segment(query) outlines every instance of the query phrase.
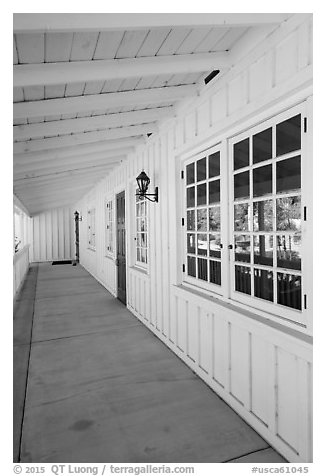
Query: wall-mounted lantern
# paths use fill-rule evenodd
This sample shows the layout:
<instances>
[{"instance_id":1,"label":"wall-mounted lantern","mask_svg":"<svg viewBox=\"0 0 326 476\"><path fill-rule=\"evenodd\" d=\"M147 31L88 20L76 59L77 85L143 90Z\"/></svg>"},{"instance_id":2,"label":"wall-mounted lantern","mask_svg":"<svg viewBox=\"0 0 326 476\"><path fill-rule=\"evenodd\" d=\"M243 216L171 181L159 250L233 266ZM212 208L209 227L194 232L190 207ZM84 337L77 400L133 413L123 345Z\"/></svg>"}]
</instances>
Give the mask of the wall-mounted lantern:
<instances>
[{"instance_id":1,"label":"wall-mounted lantern","mask_svg":"<svg viewBox=\"0 0 326 476\"><path fill-rule=\"evenodd\" d=\"M80 215L78 211L75 211L74 213L75 217L75 221L82 221L82 215Z\"/></svg>"},{"instance_id":2,"label":"wall-mounted lantern","mask_svg":"<svg viewBox=\"0 0 326 476\"><path fill-rule=\"evenodd\" d=\"M139 192L135 195L142 197L144 197L150 201L154 202L158 202L158 187L155 187L155 192L156 193L152 194L147 193L148 188L150 181L149 177L147 175L143 170L138 176L136 179L138 186ZM150 196L154 197L154 199L149 198Z\"/></svg>"}]
</instances>

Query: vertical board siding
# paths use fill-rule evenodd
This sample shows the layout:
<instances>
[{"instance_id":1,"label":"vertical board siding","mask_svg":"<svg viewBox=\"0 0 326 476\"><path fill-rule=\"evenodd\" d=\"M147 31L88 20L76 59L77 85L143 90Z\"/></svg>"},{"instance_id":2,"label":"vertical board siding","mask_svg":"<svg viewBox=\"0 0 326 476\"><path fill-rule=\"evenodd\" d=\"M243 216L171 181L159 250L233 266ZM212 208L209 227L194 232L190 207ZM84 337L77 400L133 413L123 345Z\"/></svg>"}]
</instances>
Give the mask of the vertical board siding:
<instances>
[{"instance_id":1,"label":"vertical board siding","mask_svg":"<svg viewBox=\"0 0 326 476\"><path fill-rule=\"evenodd\" d=\"M311 346L229 309L216 301L200 296L181 286L182 276L180 257L182 253L181 234L180 180L181 155L213 144L214 138L222 136L222 152L227 153L227 138L243 127L242 121L278 104L281 110L284 106L280 98L305 88L312 61L312 28L310 19L303 18L299 25L299 20L290 20L277 29L229 71L210 83L191 101L184 101L176 110L175 117L161 123L159 134L154 134L107 177L103 180L76 205L84 218L80 226L80 263L116 296L116 249L110 258L105 256L104 228L105 224L104 203L107 198L113 199L122 189L126 191L127 280L127 305L130 310L268 441L289 460L295 462L312 461L311 443ZM151 180L150 191L159 186L159 203L148 203L149 229L149 246L148 265L145 271L135 267L134 232L135 223L134 196L136 185L135 178L143 167ZM58 223L59 234L52 233L52 249L61 257L62 243L67 238L61 210L51 212L52 231ZM91 206L96 208L96 251L87 248L87 211ZM35 216L33 229L34 235L34 260L40 257L40 240L44 238L40 218Z\"/></svg>"},{"instance_id":2,"label":"vertical board siding","mask_svg":"<svg viewBox=\"0 0 326 476\"><path fill-rule=\"evenodd\" d=\"M35 216L32 218L33 236L33 254L32 261L37 262L58 260L71 259L75 259L75 238L73 229L74 223L74 208L60 208L51 210Z\"/></svg>"}]
</instances>

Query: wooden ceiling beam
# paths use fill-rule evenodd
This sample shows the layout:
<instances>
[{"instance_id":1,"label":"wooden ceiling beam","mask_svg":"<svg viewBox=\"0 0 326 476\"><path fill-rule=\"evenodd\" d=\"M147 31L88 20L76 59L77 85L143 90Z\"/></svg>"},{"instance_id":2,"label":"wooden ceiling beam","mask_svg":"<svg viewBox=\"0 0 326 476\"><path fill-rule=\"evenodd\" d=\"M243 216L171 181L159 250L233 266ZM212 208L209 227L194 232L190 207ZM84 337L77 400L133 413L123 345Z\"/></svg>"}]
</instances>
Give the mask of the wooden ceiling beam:
<instances>
[{"instance_id":1,"label":"wooden ceiling beam","mask_svg":"<svg viewBox=\"0 0 326 476\"><path fill-rule=\"evenodd\" d=\"M94 183L104 175L101 171L101 173L89 175L79 176L77 181L74 177L72 180L71 176L65 176L57 178L53 178L53 176L48 177L42 180L39 180L36 182L32 179L17 180L14 184L14 188L15 192L20 193L31 190L52 187L65 188L65 186L73 187L78 181L78 185L90 185Z\"/></svg>"},{"instance_id":2,"label":"wooden ceiling beam","mask_svg":"<svg viewBox=\"0 0 326 476\"><path fill-rule=\"evenodd\" d=\"M73 156L67 157L51 157L39 155L35 157L29 157L28 159L22 154L15 155L13 162L14 168L17 167L32 166L37 167L38 165L51 164L53 165L58 164L63 164L82 163L89 162L93 163L102 160L109 160L115 157L121 156L125 156L135 150L131 147L121 148L121 149L105 151L101 152L84 154L77 154Z\"/></svg>"},{"instance_id":3,"label":"wooden ceiling beam","mask_svg":"<svg viewBox=\"0 0 326 476\"><path fill-rule=\"evenodd\" d=\"M40 151L35 151L27 153L22 153L14 154L14 162L23 163L26 161L49 160L54 160L78 156L85 156L109 153L116 153L120 150L130 148L132 149L136 146L144 143L143 137L139 138L126 138L115 140L102 141L95 143L83 144L78 146L62 147L55 149Z\"/></svg>"},{"instance_id":4,"label":"wooden ceiling beam","mask_svg":"<svg viewBox=\"0 0 326 476\"><path fill-rule=\"evenodd\" d=\"M13 148L14 154L28 152L53 149L60 147L64 147L107 140L118 139L126 137L133 137L157 131L157 124L152 122L142 125L123 127L100 131L87 132L83 133L69 135L52 138L40 139L18 142L14 143Z\"/></svg>"},{"instance_id":5,"label":"wooden ceiling beam","mask_svg":"<svg viewBox=\"0 0 326 476\"><path fill-rule=\"evenodd\" d=\"M151 104L159 104L173 102L196 94L197 89L196 85L184 85L182 86L171 86L158 88L134 90L72 97L20 102L13 104L13 117L15 120L55 115L86 113L118 107L146 105ZM151 74L155 74L154 70Z\"/></svg>"},{"instance_id":6,"label":"wooden ceiling beam","mask_svg":"<svg viewBox=\"0 0 326 476\"><path fill-rule=\"evenodd\" d=\"M72 162L66 163L62 162L58 163L32 164L28 164L21 166L14 166L14 177L15 177L21 174L28 175L38 174L46 172L51 173L74 170L82 170L86 168L93 167L97 167L114 166L122 162L126 157L124 156L120 156L107 159L108 158L98 161L94 161L90 160L81 162Z\"/></svg>"},{"instance_id":7,"label":"wooden ceiling beam","mask_svg":"<svg viewBox=\"0 0 326 476\"><path fill-rule=\"evenodd\" d=\"M89 61L77 61L50 63L18 64L13 66L13 87L49 86L82 82L101 81L107 81L115 79L122 79L151 76L165 74L185 74L198 73L208 71L215 69L223 70L229 67L229 52L213 52L211 53L201 53L178 55L129 58Z\"/></svg>"},{"instance_id":8,"label":"wooden ceiling beam","mask_svg":"<svg viewBox=\"0 0 326 476\"><path fill-rule=\"evenodd\" d=\"M118 127L142 124L158 120L173 114L175 108L171 107L165 107L148 109L112 114L81 118L61 120L15 126L13 128L13 134L14 140L25 140L65 134L82 132L87 131L100 130Z\"/></svg>"},{"instance_id":9,"label":"wooden ceiling beam","mask_svg":"<svg viewBox=\"0 0 326 476\"><path fill-rule=\"evenodd\" d=\"M51 167L39 170L35 169L29 172L21 171L14 171L14 181L17 180L30 177L42 177L48 175L50 175L73 172L84 172L86 173L96 171L106 171L113 168L117 163L120 163L120 161L116 162L95 165L89 165L81 167L76 167L75 165L63 167Z\"/></svg>"},{"instance_id":10,"label":"wooden ceiling beam","mask_svg":"<svg viewBox=\"0 0 326 476\"><path fill-rule=\"evenodd\" d=\"M186 27L191 28L207 26L208 27L218 26L231 27L240 27L282 22L288 18L289 14L281 13L99 13L14 13L13 18L14 33L57 32L85 31L83 32L98 31L130 30L158 28L167 28Z\"/></svg>"}]
</instances>

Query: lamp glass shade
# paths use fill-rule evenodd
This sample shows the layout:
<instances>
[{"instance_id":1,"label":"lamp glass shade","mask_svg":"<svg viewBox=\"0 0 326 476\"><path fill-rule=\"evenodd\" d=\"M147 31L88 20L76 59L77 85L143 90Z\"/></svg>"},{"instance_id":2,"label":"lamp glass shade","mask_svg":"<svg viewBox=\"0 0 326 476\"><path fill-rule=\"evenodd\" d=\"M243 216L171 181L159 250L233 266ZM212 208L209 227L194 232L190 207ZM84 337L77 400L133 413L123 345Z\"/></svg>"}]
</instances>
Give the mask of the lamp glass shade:
<instances>
[{"instance_id":1,"label":"lamp glass shade","mask_svg":"<svg viewBox=\"0 0 326 476\"><path fill-rule=\"evenodd\" d=\"M146 194L150 180L149 178L143 170L136 179L138 186L140 195L142 195Z\"/></svg>"}]
</instances>

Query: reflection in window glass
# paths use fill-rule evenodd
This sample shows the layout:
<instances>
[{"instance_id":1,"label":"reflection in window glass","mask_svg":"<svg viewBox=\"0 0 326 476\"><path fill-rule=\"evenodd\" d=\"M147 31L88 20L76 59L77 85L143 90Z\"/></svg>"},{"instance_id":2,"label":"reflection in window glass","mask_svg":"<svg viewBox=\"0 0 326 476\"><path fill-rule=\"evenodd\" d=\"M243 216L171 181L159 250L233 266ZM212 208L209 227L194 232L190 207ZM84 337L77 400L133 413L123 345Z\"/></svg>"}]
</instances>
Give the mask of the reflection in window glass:
<instances>
[{"instance_id":1,"label":"reflection in window glass","mask_svg":"<svg viewBox=\"0 0 326 476\"><path fill-rule=\"evenodd\" d=\"M238 199L247 198L249 197L249 171L248 171L234 175L234 199Z\"/></svg>"},{"instance_id":2,"label":"reflection in window glass","mask_svg":"<svg viewBox=\"0 0 326 476\"><path fill-rule=\"evenodd\" d=\"M207 275L207 259L197 258L198 270L198 279L201 279L207 281L208 276Z\"/></svg>"},{"instance_id":3,"label":"reflection in window glass","mask_svg":"<svg viewBox=\"0 0 326 476\"><path fill-rule=\"evenodd\" d=\"M246 294L251 294L251 271L250 267L236 265L235 268L235 290Z\"/></svg>"},{"instance_id":4,"label":"reflection in window glass","mask_svg":"<svg viewBox=\"0 0 326 476\"><path fill-rule=\"evenodd\" d=\"M272 157L272 128L269 128L253 136L253 164L263 161L268 160Z\"/></svg>"},{"instance_id":5,"label":"reflection in window glass","mask_svg":"<svg viewBox=\"0 0 326 476\"><path fill-rule=\"evenodd\" d=\"M302 309L301 298L301 277L296 275L289 274L283 273L277 273L277 302L282 305L296 309L300 310Z\"/></svg>"},{"instance_id":6,"label":"reflection in window glass","mask_svg":"<svg viewBox=\"0 0 326 476\"><path fill-rule=\"evenodd\" d=\"M276 152L277 156L278 156L297 150L301 149L301 115L299 114L287 120L277 124L276 129Z\"/></svg>"},{"instance_id":7,"label":"reflection in window glass","mask_svg":"<svg viewBox=\"0 0 326 476\"><path fill-rule=\"evenodd\" d=\"M195 236L197 235L190 233L192 234L187 234L187 252L193 254L195 254Z\"/></svg>"},{"instance_id":8,"label":"reflection in window glass","mask_svg":"<svg viewBox=\"0 0 326 476\"><path fill-rule=\"evenodd\" d=\"M207 201L206 192L206 183L198 185L197 186L197 206L204 205L206 205Z\"/></svg>"},{"instance_id":9,"label":"reflection in window glass","mask_svg":"<svg viewBox=\"0 0 326 476\"><path fill-rule=\"evenodd\" d=\"M234 230L237 231L248 231L249 229L249 221L250 205L247 203L242 203L244 204L240 204L234 205Z\"/></svg>"},{"instance_id":10,"label":"reflection in window glass","mask_svg":"<svg viewBox=\"0 0 326 476\"><path fill-rule=\"evenodd\" d=\"M198 254L207 256L207 234L198 234L197 237L197 244Z\"/></svg>"},{"instance_id":11,"label":"reflection in window glass","mask_svg":"<svg viewBox=\"0 0 326 476\"><path fill-rule=\"evenodd\" d=\"M195 230L195 210L189 210L191 211L187 211L187 230Z\"/></svg>"},{"instance_id":12,"label":"reflection in window glass","mask_svg":"<svg viewBox=\"0 0 326 476\"><path fill-rule=\"evenodd\" d=\"M196 277L196 258L194 257L189 257L188 255L187 260L187 274L190 276Z\"/></svg>"},{"instance_id":13,"label":"reflection in window glass","mask_svg":"<svg viewBox=\"0 0 326 476\"><path fill-rule=\"evenodd\" d=\"M302 157L298 156L293 158L288 159L277 162L276 169L276 183L277 193L284 192L290 192L294 190L301 190L301 158Z\"/></svg>"},{"instance_id":14,"label":"reflection in window glass","mask_svg":"<svg viewBox=\"0 0 326 476\"><path fill-rule=\"evenodd\" d=\"M267 235L259 235L254 237L254 263L267 266L273 266L273 236Z\"/></svg>"},{"instance_id":15,"label":"reflection in window glass","mask_svg":"<svg viewBox=\"0 0 326 476\"><path fill-rule=\"evenodd\" d=\"M218 261L209 260L210 272L210 282L219 285L221 285L221 263Z\"/></svg>"},{"instance_id":16,"label":"reflection in window glass","mask_svg":"<svg viewBox=\"0 0 326 476\"><path fill-rule=\"evenodd\" d=\"M253 227L254 231L273 231L273 200L264 200L262 201L258 201L253 203Z\"/></svg>"},{"instance_id":17,"label":"reflection in window glass","mask_svg":"<svg viewBox=\"0 0 326 476\"><path fill-rule=\"evenodd\" d=\"M234 239L234 247L235 261L246 262L250 263L250 250L251 252L250 236L248 235L236 235Z\"/></svg>"},{"instance_id":18,"label":"reflection in window glass","mask_svg":"<svg viewBox=\"0 0 326 476\"><path fill-rule=\"evenodd\" d=\"M220 208L219 206L217 207L213 207L209 208L209 230L212 231L220 231L221 227L220 220Z\"/></svg>"},{"instance_id":19,"label":"reflection in window glass","mask_svg":"<svg viewBox=\"0 0 326 476\"><path fill-rule=\"evenodd\" d=\"M272 192L272 165L260 167L253 170L253 194L255 197L273 193Z\"/></svg>"},{"instance_id":20,"label":"reflection in window glass","mask_svg":"<svg viewBox=\"0 0 326 476\"><path fill-rule=\"evenodd\" d=\"M276 214L277 230L286 231L301 231L301 197L299 196L292 197L280 198L276 200Z\"/></svg>"},{"instance_id":21,"label":"reflection in window glass","mask_svg":"<svg viewBox=\"0 0 326 476\"><path fill-rule=\"evenodd\" d=\"M200 231L207 231L207 210L206 208L204 209L198 209L197 212L197 230Z\"/></svg>"},{"instance_id":22,"label":"reflection in window glass","mask_svg":"<svg viewBox=\"0 0 326 476\"><path fill-rule=\"evenodd\" d=\"M270 271L254 268L254 294L256 297L271 301L273 301L273 273Z\"/></svg>"},{"instance_id":23,"label":"reflection in window glass","mask_svg":"<svg viewBox=\"0 0 326 476\"><path fill-rule=\"evenodd\" d=\"M191 188L187 188L187 208L196 206L195 205L195 187L189 187Z\"/></svg>"},{"instance_id":24,"label":"reflection in window glass","mask_svg":"<svg viewBox=\"0 0 326 476\"><path fill-rule=\"evenodd\" d=\"M234 170L245 167L249 165L249 138L247 138L235 144L234 143L233 150Z\"/></svg>"},{"instance_id":25,"label":"reflection in window glass","mask_svg":"<svg viewBox=\"0 0 326 476\"><path fill-rule=\"evenodd\" d=\"M204 159L200 159L197 163L197 182L201 181L206 179L206 158L202 158Z\"/></svg>"},{"instance_id":26,"label":"reflection in window glass","mask_svg":"<svg viewBox=\"0 0 326 476\"><path fill-rule=\"evenodd\" d=\"M209 204L217 203L220 202L220 180L216 180L209 182Z\"/></svg>"},{"instance_id":27,"label":"reflection in window glass","mask_svg":"<svg viewBox=\"0 0 326 476\"><path fill-rule=\"evenodd\" d=\"M301 236L291 235L282 235L277 237L277 266L283 268L301 270Z\"/></svg>"},{"instance_id":28,"label":"reflection in window glass","mask_svg":"<svg viewBox=\"0 0 326 476\"><path fill-rule=\"evenodd\" d=\"M210 178L221 175L220 174L220 152L218 151L213 154L209 155L209 178Z\"/></svg>"},{"instance_id":29,"label":"reflection in window glass","mask_svg":"<svg viewBox=\"0 0 326 476\"><path fill-rule=\"evenodd\" d=\"M186 168L186 175L187 185L195 182L195 170L194 163L190 163Z\"/></svg>"},{"instance_id":30,"label":"reflection in window glass","mask_svg":"<svg viewBox=\"0 0 326 476\"><path fill-rule=\"evenodd\" d=\"M209 253L210 257L222 258L221 257L221 239L219 234L210 234L209 237Z\"/></svg>"}]
</instances>

